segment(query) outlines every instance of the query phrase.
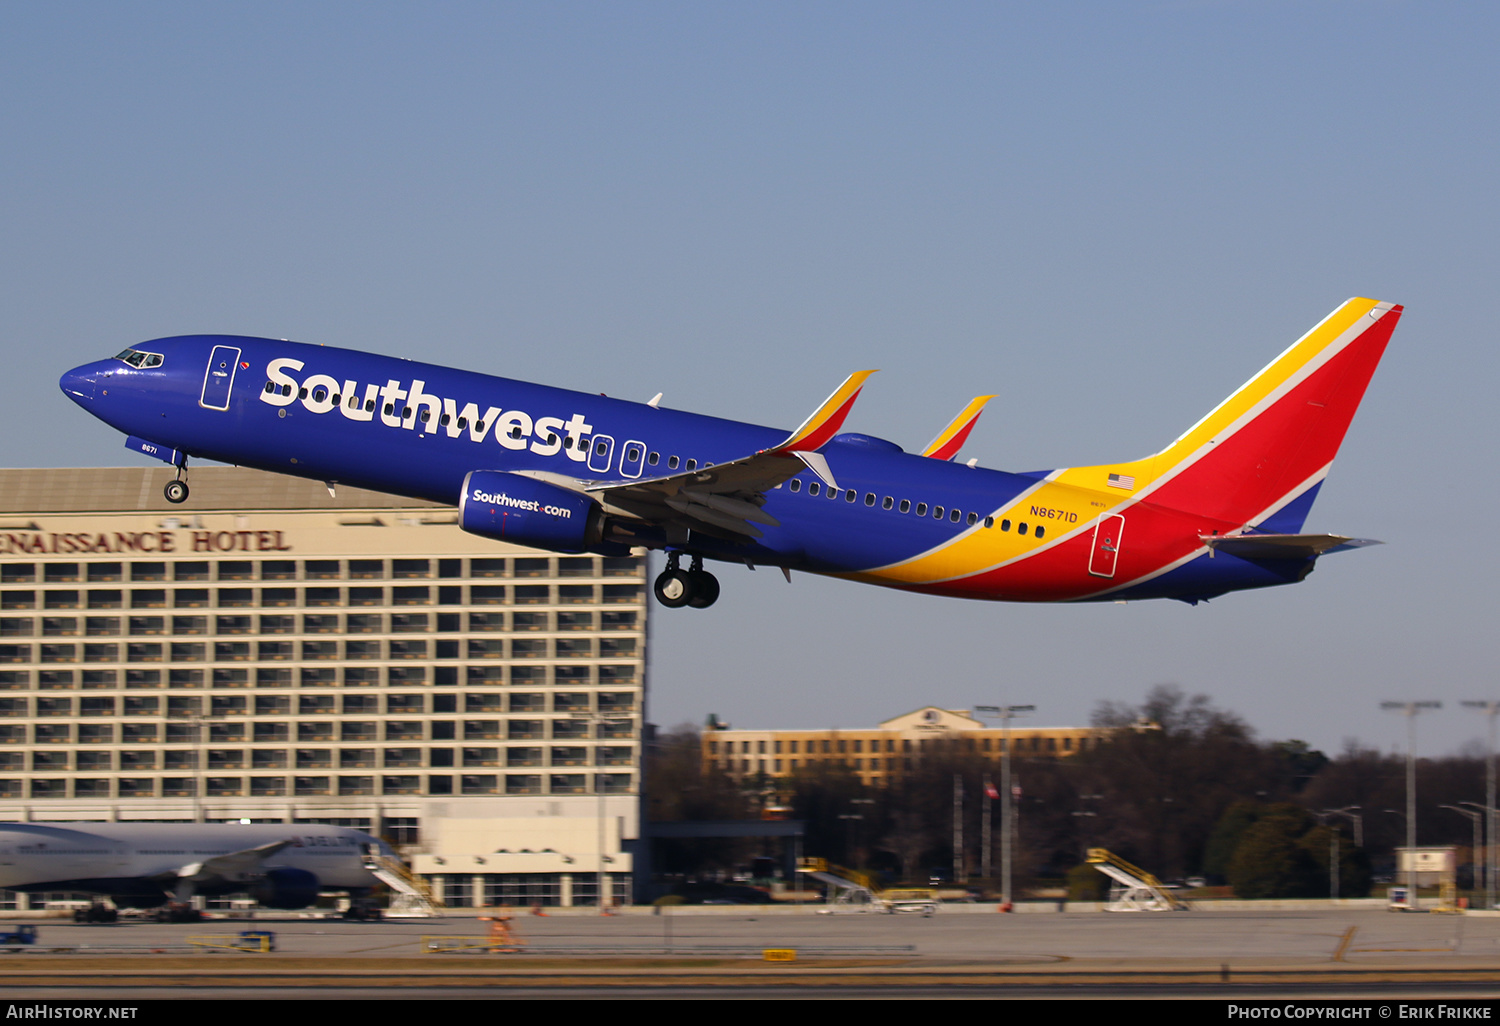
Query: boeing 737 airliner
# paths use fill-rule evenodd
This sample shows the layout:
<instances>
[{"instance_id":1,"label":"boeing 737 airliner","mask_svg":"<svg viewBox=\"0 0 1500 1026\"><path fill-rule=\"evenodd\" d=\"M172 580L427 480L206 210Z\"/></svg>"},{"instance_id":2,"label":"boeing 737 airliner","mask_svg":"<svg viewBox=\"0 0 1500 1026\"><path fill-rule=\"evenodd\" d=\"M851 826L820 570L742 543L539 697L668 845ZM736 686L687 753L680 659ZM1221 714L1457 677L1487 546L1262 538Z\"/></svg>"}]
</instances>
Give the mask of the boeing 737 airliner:
<instances>
[{"instance_id":1,"label":"boeing 737 airliner","mask_svg":"<svg viewBox=\"0 0 1500 1026\"><path fill-rule=\"evenodd\" d=\"M1145 459L1030 473L1006 473L953 461L989 397L976 398L919 454L869 435L839 432L870 371L854 373L794 432L779 430L642 404L354 351L239 336L183 336L147 342L64 374L60 386L79 406L127 435L127 446L178 467L165 497L179 503L189 496L184 474L190 456L454 504L465 531L558 552L621 554L636 546L665 550L668 565L654 586L663 605L707 607L720 592L702 559L799 570L933 594L1010 601L1089 601L1167 597L1195 603L1227 592L1301 581L1320 555L1365 543L1345 536L1301 533L1305 519L1403 309L1399 305L1358 298L1347 301L1169 446Z\"/></svg>"}]
</instances>

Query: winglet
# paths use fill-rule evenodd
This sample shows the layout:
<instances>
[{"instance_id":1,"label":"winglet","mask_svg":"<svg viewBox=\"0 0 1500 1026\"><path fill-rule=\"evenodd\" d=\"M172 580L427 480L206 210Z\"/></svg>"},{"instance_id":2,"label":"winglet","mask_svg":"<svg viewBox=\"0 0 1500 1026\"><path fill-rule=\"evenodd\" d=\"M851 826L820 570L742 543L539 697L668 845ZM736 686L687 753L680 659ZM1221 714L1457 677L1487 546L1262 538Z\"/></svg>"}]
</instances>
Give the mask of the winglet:
<instances>
[{"instance_id":1,"label":"winglet","mask_svg":"<svg viewBox=\"0 0 1500 1026\"><path fill-rule=\"evenodd\" d=\"M922 451L921 456L948 461L954 459L969 435L986 405L995 395L975 397Z\"/></svg>"},{"instance_id":2,"label":"winglet","mask_svg":"<svg viewBox=\"0 0 1500 1026\"><path fill-rule=\"evenodd\" d=\"M816 451L838 433L867 379L875 370L865 370L851 374L808 419L783 442L765 451L769 453L786 454L798 451Z\"/></svg>"}]
</instances>

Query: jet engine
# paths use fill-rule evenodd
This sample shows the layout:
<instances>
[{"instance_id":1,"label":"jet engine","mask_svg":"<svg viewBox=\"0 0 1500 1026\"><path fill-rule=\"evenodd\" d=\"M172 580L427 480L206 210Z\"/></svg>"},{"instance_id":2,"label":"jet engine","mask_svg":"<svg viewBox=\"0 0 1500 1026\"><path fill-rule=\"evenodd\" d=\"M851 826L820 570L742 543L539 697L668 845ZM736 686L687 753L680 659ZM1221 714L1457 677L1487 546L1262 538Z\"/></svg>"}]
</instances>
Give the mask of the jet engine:
<instances>
[{"instance_id":1,"label":"jet engine","mask_svg":"<svg viewBox=\"0 0 1500 1026\"><path fill-rule=\"evenodd\" d=\"M500 471L473 471L466 476L460 506L460 524L463 530L485 537L561 552L582 552L598 545L603 537L603 512L599 504L586 495L526 476Z\"/></svg>"},{"instance_id":2,"label":"jet engine","mask_svg":"<svg viewBox=\"0 0 1500 1026\"><path fill-rule=\"evenodd\" d=\"M320 889L317 876L306 870L287 867L269 869L249 890L250 896L259 904L268 908L288 910L306 908L316 901Z\"/></svg>"}]
</instances>

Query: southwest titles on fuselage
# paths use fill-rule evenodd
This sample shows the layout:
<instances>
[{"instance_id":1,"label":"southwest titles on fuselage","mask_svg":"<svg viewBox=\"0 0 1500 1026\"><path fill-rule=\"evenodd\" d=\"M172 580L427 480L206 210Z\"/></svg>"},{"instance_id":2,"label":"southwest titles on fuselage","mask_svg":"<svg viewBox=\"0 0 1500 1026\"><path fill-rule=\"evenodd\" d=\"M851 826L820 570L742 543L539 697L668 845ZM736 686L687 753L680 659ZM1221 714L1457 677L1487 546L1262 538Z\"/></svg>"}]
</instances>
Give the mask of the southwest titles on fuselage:
<instances>
[{"instance_id":1,"label":"southwest titles on fuselage","mask_svg":"<svg viewBox=\"0 0 1500 1026\"><path fill-rule=\"evenodd\" d=\"M383 385L362 385L351 379L340 381L325 373L312 373L299 382L286 371L302 371L305 362L290 357L271 360L267 367L267 383L259 395L262 402L282 408L299 401L310 412L323 415L337 409L345 418L358 422L373 422L376 418L387 427L412 430L420 423L422 434L436 433L441 427L449 438L459 439L467 432L470 441L482 442L493 428L495 440L508 450L527 450L544 457L564 453L575 463L587 460L588 441L594 429L579 412L566 419L550 416L535 418L527 412L490 406L481 413L476 402L459 405L457 400L428 393L425 380L414 378L409 384L391 378Z\"/></svg>"}]
</instances>

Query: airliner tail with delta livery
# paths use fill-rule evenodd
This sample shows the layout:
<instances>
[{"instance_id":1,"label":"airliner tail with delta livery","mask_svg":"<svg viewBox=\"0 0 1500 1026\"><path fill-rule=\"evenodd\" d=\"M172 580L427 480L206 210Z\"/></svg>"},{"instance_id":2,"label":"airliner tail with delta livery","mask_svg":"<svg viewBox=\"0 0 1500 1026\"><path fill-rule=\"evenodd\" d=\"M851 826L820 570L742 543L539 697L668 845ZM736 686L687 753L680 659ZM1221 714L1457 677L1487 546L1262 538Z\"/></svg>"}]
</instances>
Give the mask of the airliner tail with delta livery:
<instances>
[{"instance_id":1,"label":"airliner tail with delta livery","mask_svg":"<svg viewBox=\"0 0 1500 1026\"><path fill-rule=\"evenodd\" d=\"M64 374L61 389L84 409L127 435L127 446L179 468L165 496L186 502L189 456L453 504L465 531L557 552L622 554L637 546L665 551L668 564L654 586L663 605L706 607L717 599L720 585L703 560L797 570L939 595L1009 601L1074 601L1173 598L1193 603L1233 591L1301 581L1322 555L1371 543L1342 535L1302 533L1307 516L1401 313L1399 305L1360 298L1348 300L1160 453L1137 460L1032 473L1004 473L954 459L991 396L973 399L920 453L842 427L871 371L856 372L792 432L644 404L350 350L239 336L181 336L144 343Z\"/></svg>"}]
</instances>

